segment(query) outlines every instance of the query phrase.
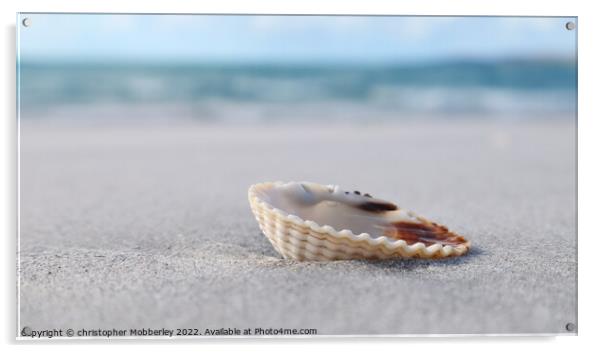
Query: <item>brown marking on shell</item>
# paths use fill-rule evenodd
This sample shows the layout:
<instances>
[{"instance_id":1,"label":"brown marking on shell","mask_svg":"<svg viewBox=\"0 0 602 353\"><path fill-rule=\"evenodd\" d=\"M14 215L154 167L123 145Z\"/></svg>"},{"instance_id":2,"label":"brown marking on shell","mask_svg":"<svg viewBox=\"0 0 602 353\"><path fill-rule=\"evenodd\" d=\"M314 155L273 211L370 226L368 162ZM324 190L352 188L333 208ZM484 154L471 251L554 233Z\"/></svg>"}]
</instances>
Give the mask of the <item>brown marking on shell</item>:
<instances>
[{"instance_id":1,"label":"brown marking on shell","mask_svg":"<svg viewBox=\"0 0 602 353\"><path fill-rule=\"evenodd\" d=\"M379 213L389 211L394 211L398 209L398 208L395 204L383 201L368 201L360 204L356 206L358 208L368 212Z\"/></svg>"},{"instance_id":2,"label":"brown marking on shell","mask_svg":"<svg viewBox=\"0 0 602 353\"><path fill-rule=\"evenodd\" d=\"M428 246L435 244L448 245L454 245L467 244L466 238L449 231L447 227L436 224L431 222L427 223L418 223L402 221L397 222L391 223L392 227L385 229L385 236L395 239L400 239L405 241L409 245L419 242L421 242Z\"/></svg>"}]
</instances>

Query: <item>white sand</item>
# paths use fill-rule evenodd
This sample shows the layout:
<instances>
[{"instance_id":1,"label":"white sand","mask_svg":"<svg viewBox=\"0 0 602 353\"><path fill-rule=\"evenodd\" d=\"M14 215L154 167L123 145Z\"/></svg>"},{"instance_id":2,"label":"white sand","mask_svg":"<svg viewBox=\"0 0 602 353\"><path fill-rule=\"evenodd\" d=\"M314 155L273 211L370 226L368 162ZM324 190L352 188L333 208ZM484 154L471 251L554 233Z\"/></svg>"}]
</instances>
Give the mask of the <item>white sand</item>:
<instances>
[{"instance_id":1,"label":"white sand","mask_svg":"<svg viewBox=\"0 0 602 353\"><path fill-rule=\"evenodd\" d=\"M456 121L387 125L310 128L194 125L145 125L120 127L23 122L21 157L21 280L20 285L21 325L33 328L250 328L317 328L319 334L513 333L563 333L568 322L576 322L576 174L575 128L570 120L545 123L483 123ZM261 233L248 207L246 191L251 183L269 180L305 180L337 184L391 200L449 227L473 241L474 249L468 256L448 261L413 261L302 263L282 260Z\"/></svg>"}]
</instances>

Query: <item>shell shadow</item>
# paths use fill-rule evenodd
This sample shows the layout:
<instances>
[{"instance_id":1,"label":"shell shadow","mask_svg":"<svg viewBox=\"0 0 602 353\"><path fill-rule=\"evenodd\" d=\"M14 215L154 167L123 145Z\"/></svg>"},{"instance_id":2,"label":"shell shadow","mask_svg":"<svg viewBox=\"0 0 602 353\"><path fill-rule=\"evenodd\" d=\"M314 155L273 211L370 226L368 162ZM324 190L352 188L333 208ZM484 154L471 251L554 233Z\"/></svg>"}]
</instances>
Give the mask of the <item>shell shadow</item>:
<instances>
[{"instance_id":1,"label":"shell shadow","mask_svg":"<svg viewBox=\"0 0 602 353\"><path fill-rule=\"evenodd\" d=\"M267 239L267 238L263 233L259 233L258 239L259 237L263 240L256 242L250 250L254 251L256 254L272 259L276 259L283 260L282 256L276 251L272 245Z\"/></svg>"},{"instance_id":2,"label":"shell shadow","mask_svg":"<svg viewBox=\"0 0 602 353\"><path fill-rule=\"evenodd\" d=\"M415 269L430 267L445 267L460 266L472 262L486 254L486 251L479 247L473 246L467 254L462 256L444 259L405 259L401 258L399 259L377 260L360 260L371 266L384 269L395 270L411 271Z\"/></svg>"}]
</instances>

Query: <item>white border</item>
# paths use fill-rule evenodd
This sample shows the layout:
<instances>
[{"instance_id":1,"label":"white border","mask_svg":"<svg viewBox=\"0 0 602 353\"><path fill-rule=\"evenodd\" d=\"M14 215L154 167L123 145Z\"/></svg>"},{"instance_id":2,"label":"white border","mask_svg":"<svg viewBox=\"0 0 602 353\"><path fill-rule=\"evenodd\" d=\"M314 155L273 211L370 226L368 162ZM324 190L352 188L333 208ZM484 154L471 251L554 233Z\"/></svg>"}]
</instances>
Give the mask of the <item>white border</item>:
<instances>
[{"instance_id":1,"label":"white border","mask_svg":"<svg viewBox=\"0 0 602 353\"><path fill-rule=\"evenodd\" d=\"M265 339L242 339L228 342L229 347L255 351L294 349L290 343L319 344L330 350L337 348L346 350L385 349L426 349L460 351L481 351L485 348L494 351L505 351L517 345L544 345L547 351L575 351L598 343L597 332L600 316L600 284L597 285L598 249L602 248L597 221L599 215L601 168L600 164L602 111L594 105L599 99L600 72L598 65L602 60L596 36L602 33L599 18L600 14L595 7L595 2L559 1L539 1L509 0L501 2L459 0L455 1L417 1L409 3L376 0L364 1L262 1L224 0L212 3L151 1L137 2L128 0L72 2L64 0L46 1L11 0L0 3L3 34L2 69L1 106L5 109L1 126L3 147L1 155L3 196L0 208L0 221L4 227L5 272L6 278L3 282L2 298L5 305L4 318L0 327L5 343L14 343L15 321L15 250L16 213L14 199L16 183L16 142L15 98L15 61L11 54L15 44L14 37L15 13L19 11L82 12L151 12L232 13L377 14L466 15L536 15L579 16L579 220L579 337L537 338L447 338L434 340L426 338L408 339L320 339L316 341L292 339L284 343L280 340L265 347ZM151 341L157 345L144 347L145 351L164 351L163 343L171 344L169 350L176 348L196 351L199 349L170 341ZM51 346L28 346L18 345L10 348L35 348L47 350L82 350L75 343L63 347ZM213 351L224 350L226 345L216 346L213 339L202 344L202 348L207 348ZM390 345L401 342L415 347L402 347ZM102 345L85 349L104 349ZM377 347L367 347L366 343L373 345L378 343Z\"/></svg>"},{"instance_id":2,"label":"white border","mask_svg":"<svg viewBox=\"0 0 602 353\"><path fill-rule=\"evenodd\" d=\"M17 244L17 258L16 262L17 274L17 295L16 299L17 305L17 328L21 326L20 313L20 283L18 274L20 273L20 263L21 265L20 254L21 250L20 243L20 236L21 232L20 221L20 202L21 198L20 187L20 173L21 169L20 156L21 139L20 120L21 113L20 106L21 108L20 95L15 93L16 97L16 115L17 113L16 130L16 148L17 152L16 159L16 195L17 201L15 206L16 208L16 218ZM17 58L20 54L21 49L20 46L20 36L21 26L16 25L16 52ZM17 61L15 66L16 68L16 87L20 87L21 77L19 67L19 62ZM16 24L21 20L19 14L16 17Z\"/></svg>"}]
</instances>

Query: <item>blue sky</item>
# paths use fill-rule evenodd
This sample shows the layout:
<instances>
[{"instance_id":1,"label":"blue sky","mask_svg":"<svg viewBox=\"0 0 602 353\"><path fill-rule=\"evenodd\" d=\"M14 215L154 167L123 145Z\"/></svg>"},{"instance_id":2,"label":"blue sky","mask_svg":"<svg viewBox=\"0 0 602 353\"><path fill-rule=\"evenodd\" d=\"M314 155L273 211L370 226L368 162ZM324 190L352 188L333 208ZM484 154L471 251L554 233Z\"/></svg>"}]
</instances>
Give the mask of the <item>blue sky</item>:
<instances>
[{"instance_id":1,"label":"blue sky","mask_svg":"<svg viewBox=\"0 0 602 353\"><path fill-rule=\"evenodd\" d=\"M417 17L263 16L169 15L135 15L31 14L20 16L31 18L31 27L22 27L19 19L20 53L22 60L51 61L124 61L147 62L394 62L415 62L463 59L546 58L575 59L576 30L568 32L563 25L574 18Z\"/></svg>"}]
</instances>

